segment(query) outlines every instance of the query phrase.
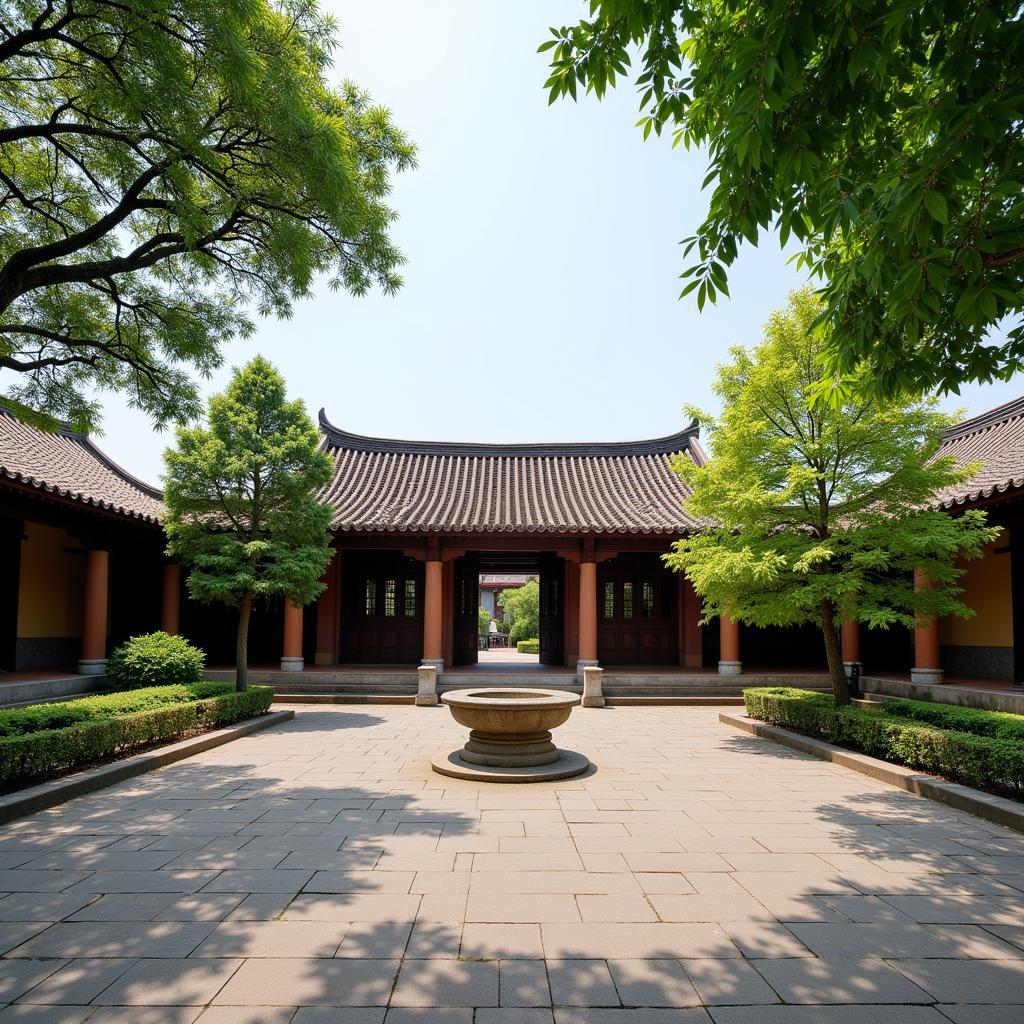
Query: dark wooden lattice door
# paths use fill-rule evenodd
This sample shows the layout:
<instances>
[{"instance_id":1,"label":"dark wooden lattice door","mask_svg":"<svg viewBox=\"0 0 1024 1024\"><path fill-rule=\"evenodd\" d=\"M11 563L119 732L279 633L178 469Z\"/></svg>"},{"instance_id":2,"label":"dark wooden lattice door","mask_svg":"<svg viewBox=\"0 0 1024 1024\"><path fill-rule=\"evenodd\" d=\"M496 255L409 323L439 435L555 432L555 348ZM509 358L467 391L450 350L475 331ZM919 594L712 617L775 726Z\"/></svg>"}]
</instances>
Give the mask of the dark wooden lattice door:
<instances>
[{"instance_id":1,"label":"dark wooden lattice door","mask_svg":"<svg viewBox=\"0 0 1024 1024\"><path fill-rule=\"evenodd\" d=\"M476 664L478 660L479 606L479 570L477 559L472 556L463 556L455 561L454 594L455 607L453 619L454 627L453 661L457 665L467 665Z\"/></svg>"},{"instance_id":2,"label":"dark wooden lattice door","mask_svg":"<svg viewBox=\"0 0 1024 1024\"><path fill-rule=\"evenodd\" d=\"M564 561L557 557L550 557L542 562L540 577L539 637L540 645L539 659L541 664L550 665L564 665Z\"/></svg>"}]
</instances>

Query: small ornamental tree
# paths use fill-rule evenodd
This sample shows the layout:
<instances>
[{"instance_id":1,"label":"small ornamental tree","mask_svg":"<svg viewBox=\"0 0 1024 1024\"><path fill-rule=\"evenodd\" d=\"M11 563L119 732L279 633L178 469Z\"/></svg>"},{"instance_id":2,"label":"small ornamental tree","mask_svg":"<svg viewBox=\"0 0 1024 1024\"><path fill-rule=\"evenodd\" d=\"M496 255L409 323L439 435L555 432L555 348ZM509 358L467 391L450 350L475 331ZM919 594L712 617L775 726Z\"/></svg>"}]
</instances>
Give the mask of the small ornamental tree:
<instances>
[{"instance_id":1,"label":"small ornamental tree","mask_svg":"<svg viewBox=\"0 0 1024 1024\"><path fill-rule=\"evenodd\" d=\"M286 401L284 380L268 361L259 356L235 374L225 393L209 399L206 426L177 430L177 448L165 451L168 552L191 568L187 586L192 597L203 602L222 602L239 610L236 656L236 689L246 689L248 628L252 607L258 599L279 595L301 605L310 602L324 589L319 580L329 561L331 508L318 502L314 492L331 480L332 462L319 447L319 436L301 401Z\"/></svg>"},{"instance_id":2,"label":"small ornamental tree","mask_svg":"<svg viewBox=\"0 0 1024 1024\"><path fill-rule=\"evenodd\" d=\"M842 622L859 621L871 627L914 626L916 618L974 614L959 598L957 558L976 558L1000 530L986 527L984 512L969 510L954 518L930 506L936 491L968 478L978 467L955 468L952 458L936 457L944 431L953 420L936 409L934 400L883 402L870 396L853 399L838 408L813 399L823 374L821 334L811 328L822 307L809 289L792 294L788 308L770 318L763 342L752 352L733 347L731 363L719 368L714 389L725 407L719 421L691 409L710 432L713 457L700 468L687 459L677 459L677 469L694 489L687 503L689 513L709 524L703 531L675 543L665 561L685 573L704 602L705 621L723 614L754 626L789 626L812 622L821 627L836 703L849 702L837 628ZM922 569L933 586L915 593L913 570Z\"/></svg>"},{"instance_id":3,"label":"small ornamental tree","mask_svg":"<svg viewBox=\"0 0 1024 1024\"><path fill-rule=\"evenodd\" d=\"M536 578L531 578L522 586L505 590L500 593L498 600L500 607L511 616L511 625L509 631L509 639L510 643L537 638L539 633L539 583Z\"/></svg>"}]
</instances>

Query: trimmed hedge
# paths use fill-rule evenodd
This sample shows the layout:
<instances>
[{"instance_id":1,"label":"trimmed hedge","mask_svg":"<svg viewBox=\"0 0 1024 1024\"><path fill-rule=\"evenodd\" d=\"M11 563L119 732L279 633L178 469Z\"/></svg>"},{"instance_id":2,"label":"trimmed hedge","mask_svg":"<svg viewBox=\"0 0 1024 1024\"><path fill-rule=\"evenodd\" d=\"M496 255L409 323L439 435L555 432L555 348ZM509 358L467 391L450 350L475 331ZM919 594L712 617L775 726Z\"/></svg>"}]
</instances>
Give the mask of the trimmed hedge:
<instances>
[{"instance_id":1,"label":"trimmed hedge","mask_svg":"<svg viewBox=\"0 0 1024 1024\"><path fill-rule=\"evenodd\" d=\"M105 674L117 688L126 689L159 685L190 684L200 681L205 664L205 653L180 636L159 631L131 638L114 649L107 661Z\"/></svg>"},{"instance_id":2,"label":"trimmed hedge","mask_svg":"<svg viewBox=\"0 0 1024 1024\"><path fill-rule=\"evenodd\" d=\"M836 707L830 696L789 688L773 688L744 689L745 708L750 716L845 748L936 775L986 791L1019 799L1024 798L1024 743L1003 737L980 735L908 721L906 716L850 707Z\"/></svg>"},{"instance_id":3,"label":"trimmed hedge","mask_svg":"<svg viewBox=\"0 0 1024 1024\"><path fill-rule=\"evenodd\" d=\"M517 641L517 652L524 654L539 654L539 639L529 639Z\"/></svg>"},{"instance_id":4,"label":"trimmed hedge","mask_svg":"<svg viewBox=\"0 0 1024 1024\"><path fill-rule=\"evenodd\" d=\"M899 700L889 700L884 702L883 710L887 713L937 727L978 735L995 737L1024 743L1024 716L1009 713L919 701Z\"/></svg>"},{"instance_id":5,"label":"trimmed hedge","mask_svg":"<svg viewBox=\"0 0 1024 1024\"><path fill-rule=\"evenodd\" d=\"M137 712L211 698L234 692L233 683L204 683L181 686L161 686L116 693L104 694L62 702L35 705L0 711L0 738L62 728L92 720L114 718Z\"/></svg>"},{"instance_id":6,"label":"trimmed hedge","mask_svg":"<svg viewBox=\"0 0 1024 1024\"><path fill-rule=\"evenodd\" d=\"M186 734L215 729L266 713L274 695L269 687L253 687L242 693L231 692L206 699L190 701L104 719L97 719L57 729L48 729L0 739L0 787L6 788L40 780L67 770L111 758L154 743L172 741Z\"/></svg>"}]
</instances>

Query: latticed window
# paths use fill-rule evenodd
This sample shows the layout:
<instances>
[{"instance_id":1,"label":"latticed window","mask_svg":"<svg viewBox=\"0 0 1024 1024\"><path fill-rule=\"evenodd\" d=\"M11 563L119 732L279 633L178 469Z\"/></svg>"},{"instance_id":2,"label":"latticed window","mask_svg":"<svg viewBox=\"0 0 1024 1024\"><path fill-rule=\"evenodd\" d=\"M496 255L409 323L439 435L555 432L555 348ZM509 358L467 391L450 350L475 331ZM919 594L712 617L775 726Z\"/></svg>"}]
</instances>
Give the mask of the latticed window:
<instances>
[{"instance_id":1,"label":"latticed window","mask_svg":"<svg viewBox=\"0 0 1024 1024\"><path fill-rule=\"evenodd\" d=\"M614 619L614 581L607 581L604 583L603 606L603 617L606 619Z\"/></svg>"},{"instance_id":2,"label":"latticed window","mask_svg":"<svg viewBox=\"0 0 1024 1024\"><path fill-rule=\"evenodd\" d=\"M417 595L417 585L415 579L406 579L404 585L404 615L407 617L416 617Z\"/></svg>"},{"instance_id":3,"label":"latticed window","mask_svg":"<svg viewBox=\"0 0 1024 1024\"><path fill-rule=\"evenodd\" d=\"M376 614L376 580L372 578L367 578L364 585L364 614L371 617Z\"/></svg>"},{"instance_id":4,"label":"latticed window","mask_svg":"<svg viewBox=\"0 0 1024 1024\"><path fill-rule=\"evenodd\" d=\"M643 581L641 588L641 613L644 618L651 618L654 614L654 584L650 581Z\"/></svg>"},{"instance_id":5,"label":"latticed window","mask_svg":"<svg viewBox=\"0 0 1024 1024\"><path fill-rule=\"evenodd\" d=\"M394 578L389 578L385 580L384 591L384 616L393 618L396 614L396 603L397 583Z\"/></svg>"},{"instance_id":6,"label":"latticed window","mask_svg":"<svg viewBox=\"0 0 1024 1024\"><path fill-rule=\"evenodd\" d=\"M632 619L634 612L634 585L632 581L623 582L622 601L623 607L621 616L625 619Z\"/></svg>"}]
</instances>

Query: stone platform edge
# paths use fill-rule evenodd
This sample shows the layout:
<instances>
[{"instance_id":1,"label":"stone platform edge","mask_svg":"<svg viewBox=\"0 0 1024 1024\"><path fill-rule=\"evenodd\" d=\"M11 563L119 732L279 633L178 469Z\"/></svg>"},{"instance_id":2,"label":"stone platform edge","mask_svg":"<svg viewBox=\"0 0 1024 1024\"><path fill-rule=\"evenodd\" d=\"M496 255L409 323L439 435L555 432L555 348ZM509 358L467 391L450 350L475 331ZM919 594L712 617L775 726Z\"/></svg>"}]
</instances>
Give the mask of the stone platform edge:
<instances>
[{"instance_id":1,"label":"stone platform edge","mask_svg":"<svg viewBox=\"0 0 1024 1024\"><path fill-rule=\"evenodd\" d=\"M936 801L1020 832L1024 832L1024 805L1008 799L987 793L860 753L849 750L739 714L721 712L719 722L855 771L910 793Z\"/></svg>"},{"instance_id":2,"label":"stone platform edge","mask_svg":"<svg viewBox=\"0 0 1024 1024\"><path fill-rule=\"evenodd\" d=\"M64 803L72 799L163 767L242 737L293 719L295 714L292 709L273 712L226 727L75 774L47 781L0 797L0 824Z\"/></svg>"}]
</instances>

